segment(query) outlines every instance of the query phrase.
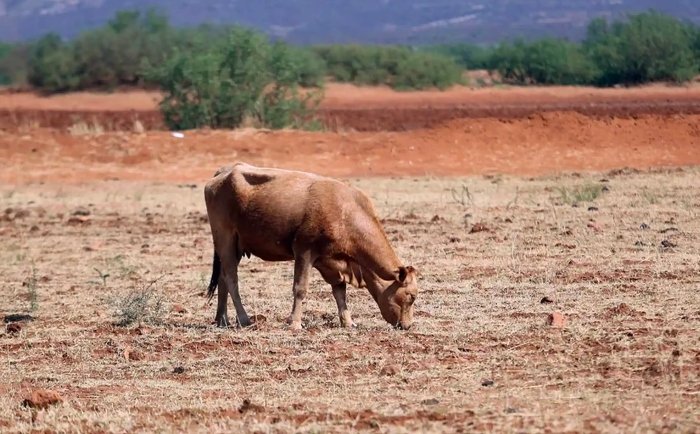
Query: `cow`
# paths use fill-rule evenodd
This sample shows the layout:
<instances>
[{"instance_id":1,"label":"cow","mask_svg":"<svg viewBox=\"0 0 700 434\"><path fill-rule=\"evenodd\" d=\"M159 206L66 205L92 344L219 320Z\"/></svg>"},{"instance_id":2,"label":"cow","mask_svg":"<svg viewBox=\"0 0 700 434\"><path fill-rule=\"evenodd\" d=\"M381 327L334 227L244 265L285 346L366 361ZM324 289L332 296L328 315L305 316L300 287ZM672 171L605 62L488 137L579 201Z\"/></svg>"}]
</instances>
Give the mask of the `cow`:
<instances>
[{"instance_id":1,"label":"cow","mask_svg":"<svg viewBox=\"0 0 700 434\"><path fill-rule=\"evenodd\" d=\"M215 321L219 327L231 326L227 314L227 293L231 296L236 312L238 327L250 326L251 321L242 304L239 292L238 267L242 257L254 255L266 261L294 261L293 306L288 321L292 330L302 330L302 306L307 291L311 269L315 268L330 286L337 305L340 322L343 327L356 327L346 303L346 288L348 284L358 288L366 288L376 302L383 318L396 328L408 330L413 322L413 307L418 293L417 272L413 267L403 265L390 245L370 200L360 190L337 180L306 172L256 167L243 162L218 170L204 188L205 201L214 244L214 254L212 274L207 294L211 301L218 286L218 300Z\"/></svg>"}]
</instances>

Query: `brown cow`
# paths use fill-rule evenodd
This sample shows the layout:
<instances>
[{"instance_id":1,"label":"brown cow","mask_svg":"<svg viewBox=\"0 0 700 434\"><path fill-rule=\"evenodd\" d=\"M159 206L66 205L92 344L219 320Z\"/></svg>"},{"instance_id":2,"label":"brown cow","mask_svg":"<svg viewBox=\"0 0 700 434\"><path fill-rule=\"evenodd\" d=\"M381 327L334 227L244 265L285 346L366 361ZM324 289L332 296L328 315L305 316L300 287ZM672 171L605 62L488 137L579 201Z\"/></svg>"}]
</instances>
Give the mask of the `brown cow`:
<instances>
[{"instance_id":1,"label":"brown cow","mask_svg":"<svg viewBox=\"0 0 700 434\"><path fill-rule=\"evenodd\" d=\"M208 292L210 299L219 286L217 311L215 319L218 326L224 327L230 324L227 315L227 293L231 294L240 327L251 324L240 299L238 281L238 266L243 255L254 255L266 261L294 261L293 306L289 321L293 329L301 329L302 305L307 290L311 268L316 268L330 285L338 307L341 324L346 327L354 326L346 304L346 283L359 288L366 287L377 303L384 320L397 327L407 329L412 325L413 305L417 295L416 274L415 268L403 266L389 243L370 201L361 191L335 180L303 172L263 168L240 163L220 169L205 187L205 197L215 248L212 276Z\"/></svg>"}]
</instances>

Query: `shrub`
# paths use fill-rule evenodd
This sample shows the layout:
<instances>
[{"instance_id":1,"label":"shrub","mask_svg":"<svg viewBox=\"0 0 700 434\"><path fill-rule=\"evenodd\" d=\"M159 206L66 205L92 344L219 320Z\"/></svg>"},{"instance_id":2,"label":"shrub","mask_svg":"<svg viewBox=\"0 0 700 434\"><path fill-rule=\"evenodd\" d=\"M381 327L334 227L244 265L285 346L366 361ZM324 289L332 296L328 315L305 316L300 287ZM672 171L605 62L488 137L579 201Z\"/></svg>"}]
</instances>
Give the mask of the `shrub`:
<instances>
[{"instance_id":1,"label":"shrub","mask_svg":"<svg viewBox=\"0 0 700 434\"><path fill-rule=\"evenodd\" d=\"M283 44L270 45L266 38L251 30L237 28L232 30L224 43L214 44L206 50L188 53L177 53L161 67L153 70L152 78L166 94L160 105L167 124L174 129L189 129L207 126L215 128L234 128L240 126L247 119L255 120L260 125L279 129L287 126L300 127L313 116L313 109L310 105L315 92L301 96L297 86L303 81L304 72L295 56L295 51Z\"/></svg>"},{"instance_id":2,"label":"shrub","mask_svg":"<svg viewBox=\"0 0 700 434\"><path fill-rule=\"evenodd\" d=\"M144 288L133 290L123 297L112 300L114 311L114 315L117 325L124 327L135 324L139 325L144 324L160 324L166 311L163 298L152 289L154 282Z\"/></svg>"},{"instance_id":3,"label":"shrub","mask_svg":"<svg viewBox=\"0 0 700 434\"><path fill-rule=\"evenodd\" d=\"M459 65L463 68L468 70L489 69L491 65L492 50L476 45L465 43L459 43L455 44L450 44L427 47L426 50L447 56L453 59Z\"/></svg>"},{"instance_id":4,"label":"shrub","mask_svg":"<svg viewBox=\"0 0 700 434\"><path fill-rule=\"evenodd\" d=\"M551 39L543 39L531 43L527 43L521 40L513 43L503 43L494 52L492 57L493 67L508 81L520 84L590 84L596 76L595 66L578 45L563 40Z\"/></svg>"},{"instance_id":5,"label":"shrub","mask_svg":"<svg viewBox=\"0 0 700 434\"><path fill-rule=\"evenodd\" d=\"M392 86L398 89L422 89L434 87L443 90L461 81L462 74L463 70L451 59L444 56L430 53L415 53L401 60L398 64L395 78L393 79Z\"/></svg>"},{"instance_id":6,"label":"shrub","mask_svg":"<svg viewBox=\"0 0 700 434\"><path fill-rule=\"evenodd\" d=\"M328 74L338 81L343 82L349 82L361 85L378 85L383 84L402 89L420 89L430 87L445 88L460 81L461 77L461 68L449 57L423 51L414 51L406 47L392 46L374 46L336 45L315 47L314 51L325 61Z\"/></svg>"},{"instance_id":7,"label":"shrub","mask_svg":"<svg viewBox=\"0 0 700 434\"><path fill-rule=\"evenodd\" d=\"M693 37L687 26L673 18L656 12L649 12L630 16L627 22L617 22L610 25L603 19L594 20L589 26L587 37L584 44L589 55L600 71L598 83L602 85L625 84L637 84L651 81L666 80L678 82L685 81L691 78L697 73L699 59L693 51Z\"/></svg>"},{"instance_id":8,"label":"shrub","mask_svg":"<svg viewBox=\"0 0 700 434\"><path fill-rule=\"evenodd\" d=\"M28 80L31 85L39 89L49 92L59 92L77 89L80 79L76 74L76 63L71 50L61 39L57 34L48 34L40 39L32 46L28 63Z\"/></svg>"}]
</instances>

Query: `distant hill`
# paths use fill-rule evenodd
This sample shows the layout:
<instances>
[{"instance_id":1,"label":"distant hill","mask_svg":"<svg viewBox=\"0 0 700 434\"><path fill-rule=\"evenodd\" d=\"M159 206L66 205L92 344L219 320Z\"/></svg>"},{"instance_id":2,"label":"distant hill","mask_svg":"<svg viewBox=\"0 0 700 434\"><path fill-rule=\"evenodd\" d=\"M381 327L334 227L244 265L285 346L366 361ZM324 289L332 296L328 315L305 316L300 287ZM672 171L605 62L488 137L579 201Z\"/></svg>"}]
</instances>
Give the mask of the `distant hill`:
<instances>
[{"instance_id":1,"label":"distant hill","mask_svg":"<svg viewBox=\"0 0 700 434\"><path fill-rule=\"evenodd\" d=\"M596 16L620 17L627 13L643 11L652 8L696 23L700 22L700 0L395 0L191 0L0 0L0 40L11 41L31 39L48 32L55 32L70 38L83 30L102 25L118 10L155 7L168 15L172 23L179 26L190 26L202 23L229 24L236 23L257 28L269 34L297 43L410 43L415 44L454 41L489 43L518 36L533 37L546 35L578 39L584 35L587 23Z\"/></svg>"}]
</instances>

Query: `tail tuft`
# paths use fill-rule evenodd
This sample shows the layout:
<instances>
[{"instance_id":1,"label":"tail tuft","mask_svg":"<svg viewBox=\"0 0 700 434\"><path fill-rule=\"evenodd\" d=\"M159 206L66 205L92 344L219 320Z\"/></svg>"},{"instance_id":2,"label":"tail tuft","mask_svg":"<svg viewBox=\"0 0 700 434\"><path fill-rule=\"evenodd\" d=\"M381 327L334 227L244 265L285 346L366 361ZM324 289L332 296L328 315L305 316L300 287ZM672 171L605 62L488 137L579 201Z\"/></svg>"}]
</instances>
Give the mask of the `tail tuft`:
<instances>
[{"instance_id":1,"label":"tail tuft","mask_svg":"<svg viewBox=\"0 0 700 434\"><path fill-rule=\"evenodd\" d=\"M217 253L215 252L213 257L212 274L210 282L208 287L207 296L209 302L212 299L216 291L221 270L221 262L219 257Z\"/></svg>"}]
</instances>

